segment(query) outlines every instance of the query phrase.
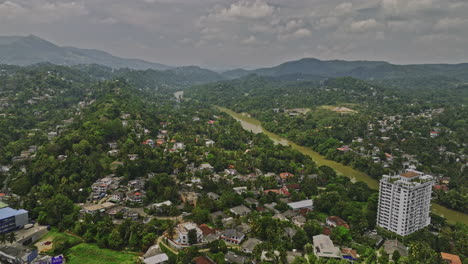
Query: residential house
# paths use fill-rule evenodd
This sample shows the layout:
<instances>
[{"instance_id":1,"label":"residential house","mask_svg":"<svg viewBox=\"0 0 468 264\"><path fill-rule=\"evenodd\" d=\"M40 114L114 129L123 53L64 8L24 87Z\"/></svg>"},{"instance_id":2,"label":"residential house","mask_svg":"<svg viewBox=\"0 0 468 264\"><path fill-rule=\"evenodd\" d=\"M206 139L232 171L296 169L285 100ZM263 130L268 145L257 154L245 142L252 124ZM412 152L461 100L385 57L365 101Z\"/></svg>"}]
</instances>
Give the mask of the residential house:
<instances>
[{"instance_id":1,"label":"residential house","mask_svg":"<svg viewBox=\"0 0 468 264\"><path fill-rule=\"evenodd\" d=\"M207 140L206 142L205 140L205 146L208 147L213 147L215 145L215 141L211 140Z\"/></svg>"},{"instance_id":2,"label":"residential house","mask_svg":"<svg viewBox=\"0 0 468 264\"><path fill-rule=\"evenodd\" d=\"M222 239L229 243L236 244L240 244L243 240L245 236L245 234L234 229L227 229L221 233L220 238L221 239Z\"/></svg>"},{"instance_id":3,"label":"residential house","mask_svg":"<svg viewBox=\"0 0 468 264\"><path fill-rule=\"evenodd\" d=\"M258 200L249 197L249 198L244 199L244 202L249 206L253 206L257 207L259 204Z\"/></svg>"},{"instance_id":4,"label":"residential house","mask_svg":"<svg viewBox=\"0 0 468 264\"><path fill-rule=\"evenodd\" d=\"M115 191L115 193L114 191L109 199L111 201L116 202L120 202L124 200L125 196L125 194L121 191Z\"/></svg>"},{"instance_id":5,"label":"residential house","mask_svg":"<svg viewBox=\"0 0 468 264\"><path fill-rule=\"evenodd\" d=\"M193 262L196 264L216 264L215 262L208 257L206 256L200 256L193 259Z\"/></svg>"},{"instance_id":6,"label":"residential house","mask_svg":"<svg viewBox=\"0 0 468 264\"><path fill-rule=\"evenodd\" d=\"M127 200L131 202L138 203L142 203L144 198L145 198L146 194L144 191L142 191L136 190L138 191L133 191L127 192Z\"/></svg>"},{"instance_id":7,"label":"residential house","mask_svg":"<svg viewBox=\"0 0 468 264\"><path fill-rule=\"evenodd\" d=\"M208 198L212 199L213 200L219 200L220 196L217 194L213 192L208 192L207 194Z\"/></svg>"},{"instance_id":8,"label":"residential house","mask_svg":"<svg viewBox=\"0 0 468 264\"><path fill-rule=\"evenodd\" d=\"M247 262L247 257L239 255L236 254L230 251L228 251L225 255L225 261L229 263L242 264L243 264Z\"/></svg>"},{"instance_id":9,"label":"residential house","mask_svg":"<svg viewBox=\"0 0 468 264\"><path fill-rule=\"evenodd\" d=\"M300 215L296 216L292 218L292 223L299 227L303 228L306 222L306 218L304 216Z\"/></svg>"},{"instance_id":10,"label":"residential house","mask_svg":"<svg viewBox=\"0 0 468 264\"><path fill-rule=\"evenodd\" d=\"M337 247L335 247L332 241L329 236L323 235L316 235L318 236L313 236L313 250L315 255L319 258L332 258L341 259L342 255L340 249Z\"/></svg>"},{"instance_id":11,"label":"residential house","mask_svg":"<svg viewBox=\"0 0 468 264\"><path fill-rule=\"evenodd\" d=\"M262 243L262 241L256 238L250 238L242 244L241 248L243 252L252 254L255 247L255 246Z\"/></svg>"},{"instance_id":12,"label":"residential house","mask_svg":"<svg viewBox=\"0 0 468 264\"><path fill-rule=\"evenodd\" d=\"M233 189L237 194L242 195L242 194L247 192L247 187L243 186L244 187L234 187Z\"/></svg>"},{"instance_id":13,"label":"residential house","mask_svg":"<svg viewBox=\"0 0 468 264\"><path fill-rule=\"evenodd\" d=\"M288 181L289 178L294 177L294 174L287 172L282 172L284 173L280 173L280 175L279 175L282 181L284 182Z\"/></svg>"},{"instance_id":14,"label":"residential house","mask_svg":"<svg viewBox=\"0 0 468 264\"><path fill-rule=\"evenodd\" d=\"M134 161L138 159L138 154L128 154L127 156L129 160Z\"/></svg>"},{"instance_id":15,"label":"residential house","mask_svg":"<svg viewBox=\"0 0 468 264\"><path fill-rule=\"evenodd\" d=\"M146 183L145 179L141 178L137 178L139 179L135 179L128 182L128 188L132 190L144 190L145 188L145 183Z\"/></svg>"},{"instance_id":16,"label":"residential house","mask_svg":"<svg viewBox=\"0 0 468 264\"><path fill-rule=\"evenodd\" d=\"M348 223L338 216L328 216L326 220L326 224L331 227L343 226L344 227L348 229L350 228L348 224Z\"/></svg>"},{"instance_id":17,"label":"residential house","mask_svg":"<svg viewBox=\"0 0 468 264\"><path fill-rule=\"evenodd\" d=\"M230 209L230 212L237 216L244 216L250 213L252 211L249 208L243 205L239 205L241 206L237 206Z\"/></svg>"},{"instance_id":18,"label":"residential house","mask_svg":"<svg viewBox=\"0 0 468 264\"><path fill-rule=\"evenodd\" d=\"M146 264L164 264L168 263L169 259L168 255L164 253L162 253L148 258L146 258L142 261Z\"/></svg>"},{"instance_id":19,"label":"residential house","mask_svg":"<svg viewBox=\"0 0 468 264\"><path fill-rule=\"evenodd\" d=\"M313 208L313 200L311 199L307 200L304 200L296 202L288 203L288 206L292 208L294 210L307 209L312 210Z\"/></svg>"},{"instance_id":20,"label":"residential house","mask_svg":"<svg viewBox=\"0 0 468 264\"><path fill-rule=\"evenodd\" d=\"M462 264L462 262L459 256L447 253L441 252L441 256L442 260L448 264Z\"/></svg>"},{"instance_id":21,"label":"residential house","mask_svg":"<svg viewBox=\"0 0 468 264\"><path fill-rule=\"evenodd\" d=\"M391 256L389 257L391 258L395 250L397 250L400 254L402 256L408 256L408 252L407 247L397 240L386 240L383 245L384 251Z\"/></svg>"},{"instance_id":22,"label":"residential house","mask_svg":"<svg viewBox=\"0 0 468 264\"><path fill-rule=\"evenodd\" d=\"M186 146L185 145L184 143L180 142L175 142L173 148L176 150L184 150Z\"/></svg>"},{"instance_id":23,"label":"residential house","mask_svg":"<svg viewBox=\"0 0 468 264\"><path fill-rule=\"evenodd\" d=\"M212 172L214 171L214 167L212 166L208 163L204 163L199 166L199 170L207 170Z\"/></svg>"},{"instance_id":24,"label":"residential house","mask_svg":"<svg viewBox=\"0 0 468 264\"><path fill-rule=\"evenodd\" d=\"M159 210L163 208L165 206L172 206L173 203L170 201L169 200L159 203L155 203L150 206L151 209L154 209Z\"/></svg>"},{"instance_id":25,"label":"residential house","mask_svg":"<svg viewBox=\"0 0 468 264\"><path fill-rule=\"evenodd\" d=\"M155 141L152 139L148 139L144 141L143 144L146 145L150 146L152 148L156 147L155 146Z\"/></svg>"},{"instance_id":26,"label":"residential house","mask_svg":"<svg viewBox=\"0 0 468 264\"><path fill-rule=\"evenodd\" d=\"M182 202L195 206L197 206L196 205L198 198L197 194L194 192L182 192L181 194L181 198Z\"/></svg>"},{"instance_id":27,"label":"residential house","mask_svg":"<svg viewBox=\"0 0 468 264\"><path fill-rule=\"evenodd\" d=\"M214 241L219 239L219 231L218 229L214 229L205 224L202 224L198 226L201 230L205 239L208 243L210 243Z\"/></svg>"},{"instance_id":28,"label":"residential house","mask_svg":"<svg viewBox=\"0 0 468 264\"><path fill-rule=\"evenodd\" d=\"M195 230L197 237L197 244L200 243L204 242L203 233L201 229L195 223L191 222L188 222L184 223L178 224L174 230L174 234L172 238L168 240L175 246L179 248L181 247L185 247L190 246L189 242L188 233L191 230Z\"/></svg>"}]
</instances>

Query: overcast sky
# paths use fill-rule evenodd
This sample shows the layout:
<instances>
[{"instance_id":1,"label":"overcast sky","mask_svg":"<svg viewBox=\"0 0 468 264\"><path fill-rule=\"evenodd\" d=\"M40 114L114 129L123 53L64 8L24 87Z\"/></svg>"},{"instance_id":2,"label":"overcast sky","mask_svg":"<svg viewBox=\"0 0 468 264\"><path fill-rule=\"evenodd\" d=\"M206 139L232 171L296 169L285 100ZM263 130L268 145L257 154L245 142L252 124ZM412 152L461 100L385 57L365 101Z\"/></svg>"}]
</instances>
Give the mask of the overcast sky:
<instances>
[{"instance_id":1,"label":"overcast sky","mask_svg":"<svg viewBox=\"0 0 468 264\"><path fill-rule=\"evenodd\" d=\"M213 68L221 68L271 66L285 61L307 57L323 59L370 60L384 60L399 64L437 62L455 63L468 61L468 0L240 0L20 0L0 0L0 35L23 35L34 34L62 46L102 49L118 56L137 58L173 65L197 65Z\"/></svg>"}]
</instances>

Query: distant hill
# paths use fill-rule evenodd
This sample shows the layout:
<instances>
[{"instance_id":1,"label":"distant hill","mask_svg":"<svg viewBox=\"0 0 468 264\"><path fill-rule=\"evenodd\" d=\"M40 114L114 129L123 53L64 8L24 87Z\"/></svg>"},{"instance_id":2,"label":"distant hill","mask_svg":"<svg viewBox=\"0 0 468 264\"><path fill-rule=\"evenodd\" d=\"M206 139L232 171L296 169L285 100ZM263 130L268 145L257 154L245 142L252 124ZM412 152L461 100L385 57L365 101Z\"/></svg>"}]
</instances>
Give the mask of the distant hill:
<instances>
[{"instance_id":1,"label":"distant hill","mask_svg":"<svg viewBox=\"0 0 468 264\"><path fill-rule=\"evenodd\" d=\"M306 58L295 61L286 62L277 66L269 68L263 68L252 70L246 70L238 69L225 72L222 74L227 78L237 78L252 74L257 74L263 76L283 77L291 78L291 76L301 76L306 79L314 78L315 79L320 76L324 78L348 76L361 79L370 80L396 79L407 78L422 78L440 76L468 81L468 63L458 64L430 64L408 65L397 65L382 61L352 61L336 60L324 61L312 58Z\"/></svg>"},{"instance_id":2,"label":"distant hill","mask_svg":"<svg viewBox=\"0 0 468 264\"><path fill-rule=\"evenodd\" d=\"M33 35L24 37L20 36L0 36L0 64L4 64L19 65L23 66L46 62L55 64L68 66L82 64L97 64L107 66L115 69L122 68L128 68L140 70L152 69L159 70L164 70L172 68L166 65L146 61L137 59L127 59L114 56L104 51L88 49L81 49L73 47L60 47L50 42Z\"/></svg>"}]
</instances>

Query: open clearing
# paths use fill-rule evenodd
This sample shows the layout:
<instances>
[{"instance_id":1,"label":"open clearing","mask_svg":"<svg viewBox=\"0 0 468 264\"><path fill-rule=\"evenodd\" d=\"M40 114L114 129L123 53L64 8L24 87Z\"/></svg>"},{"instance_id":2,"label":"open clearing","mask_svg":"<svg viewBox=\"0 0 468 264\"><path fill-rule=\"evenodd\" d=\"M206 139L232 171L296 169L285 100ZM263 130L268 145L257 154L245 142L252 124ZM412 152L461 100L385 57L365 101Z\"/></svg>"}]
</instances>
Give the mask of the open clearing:
<instances>
[{"instance_id":1,"label":"open clearing","mask_svg":"<svg viewBox=\"0 0 468 264\"><path fill-rule=\"evenodd\" d=\"M323 105L318 108L323 109L335 112L342 114L350 114L357 113L357 111L347 107L341 106L340 106Z\"/></svg>"},{"instance_id":2,"label":"open clearing","mask_svg":"<svg viewBox=\"0 0 468 264\"><path fill-rule=\"evenodd\" d=\"M117 264L115 263L124 264L132 264L136 263L137 259L137 255L132 253L128 253L99 248L97 245L91 244L82 243L78 245L73 247L72 247L67 255L67 263L72 264L82 264L86 263L101 264Z\"/></svg>"}]
</instances>

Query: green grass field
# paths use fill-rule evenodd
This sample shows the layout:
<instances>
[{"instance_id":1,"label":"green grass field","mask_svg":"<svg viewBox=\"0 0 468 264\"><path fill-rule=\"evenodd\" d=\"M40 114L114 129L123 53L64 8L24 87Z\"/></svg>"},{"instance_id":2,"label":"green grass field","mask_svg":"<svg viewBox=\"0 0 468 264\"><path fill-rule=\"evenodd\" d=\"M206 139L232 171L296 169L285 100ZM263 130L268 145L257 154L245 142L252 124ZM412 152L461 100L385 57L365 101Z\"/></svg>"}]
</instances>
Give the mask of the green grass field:
<instances>
[{"instance_id":1,"label":"green grass field","mask_svg":"<svg viewBox=\"0 0 468 264\"><path fill-rule=\"evenodd\" d=\"M107 249L101 249L97 245L82 243L78 245L73 247L69 251L67 255L67 263L72 264L132 264L136 263L138 257L134 254L115 251Z\"/></svg>"}]
</instances>

